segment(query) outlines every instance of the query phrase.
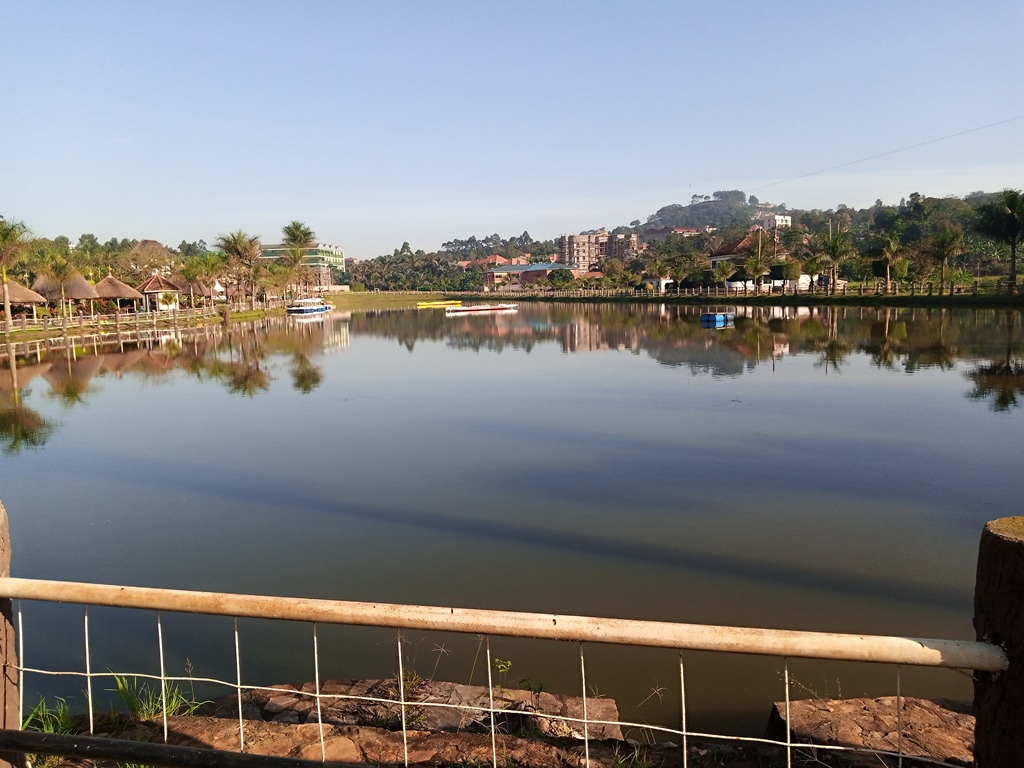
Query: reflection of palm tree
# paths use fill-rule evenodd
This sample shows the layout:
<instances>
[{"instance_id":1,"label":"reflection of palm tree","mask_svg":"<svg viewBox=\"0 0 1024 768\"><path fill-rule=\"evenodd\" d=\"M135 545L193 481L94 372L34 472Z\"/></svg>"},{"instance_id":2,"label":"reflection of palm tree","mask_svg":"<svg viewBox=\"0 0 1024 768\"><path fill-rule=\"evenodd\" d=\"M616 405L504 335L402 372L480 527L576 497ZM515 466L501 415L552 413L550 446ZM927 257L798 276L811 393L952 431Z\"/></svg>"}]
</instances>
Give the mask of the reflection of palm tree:
<instances>
[{"instance_id":1,"label":"reflection of palm tree","mask_svg":"<svg viewBox=\"0 0 1024 768\"><path fill-rule=\"evenodd\" d=\"M956 364L958 350L956 346L947 343L944 337L946 309L939 309L939 322L937 340L931 344L912 347L909 351L905 368L907 372L911 373L923 367L937 367L942 370L949 370Z\"/></svg>"},{"instance_id":2,"label":"reflection of palm tree","mask_svg":"<svg viewBox=\"0 0 1024 768\"><path fill-rule=\"evenodd\" d=\"M311 362L306 354L297 351L294 358L294 364L291 373L294 388L304 394L308 394L321 385L323 375L322 370Z\"/></svg>"},{"instance_id":3,"label":"reflection of palm tree","mask_svg":"<svg viewBox=\"0 0 1024 768\"><path fill-rule=\"evenodd\" d=\"M4 444L3 453L10 455L18 453L24 448L35 448L44 445L55 429L55 425L44 418L37 412L24 406L15 405L8 408L0 410L0 443Z\"/></svg>"},{"instance_id":4,"label":"reflection of palm tree","mask_svg":"<svg viewBox=\"0 0 1024 768\"><path fill-rule=\"evenodd\" d=\"M269 389L269 376L257 365L251 365L244 363L237 363L230 366L227 371L227 384L230 392L252 397L257 393Z\"/></svg>"},{"instance_id":5,"label":"reflection of palm tree","mask_svg":"<svg viewBox=\"0 0 1024 768\"><path fill-rule=\"evenodd\" d=\"M1014 311L1006 310L1006 333L1007 337L1005 355L1003 360L984 365L978 365L964 375L974 383L974 389L966 395L973 400L983 400L993 396L991 406L994 411L1005 411L1018 404L1018 395L1024 396L1024 364L1013 359L1014 323Z\"/></svg>"}]
</instances>

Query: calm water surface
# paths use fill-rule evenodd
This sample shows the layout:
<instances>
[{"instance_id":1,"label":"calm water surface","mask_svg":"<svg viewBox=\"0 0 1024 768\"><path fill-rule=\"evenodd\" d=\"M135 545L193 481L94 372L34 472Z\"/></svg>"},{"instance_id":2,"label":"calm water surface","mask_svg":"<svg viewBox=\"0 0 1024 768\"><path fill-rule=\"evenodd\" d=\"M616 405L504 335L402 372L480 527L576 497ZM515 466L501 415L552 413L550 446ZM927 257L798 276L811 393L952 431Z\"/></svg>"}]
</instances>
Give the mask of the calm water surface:
<instances>
[{"instance_id":1,"label":"calm water surface","mask_svg":"<svg viewBox=\"0 0 1024 768\"><path fill-rule=\"evenodd\" d=\"M0 495L10 515L16 576L196 589L833 631L973 639L971 608L977 539L986 520L1020 512L1023 385L1021 315L999 311L753 310L725 331L701 330L694 309L658 306L521 306L514 314L447 319L441 311L398 310L335 316L304 326L282 318L139 349L91 349L19 360L20 409L15 409L9 370L0 374L0 411L5 413ZM753 733L762 729L771 701L783 697L778 661L686 653L690 725ZM673 722L680 706L676 653L588 647L588 688L617 699L623 716L641 722ZM241 621L244 682L260 684L313 679L310 628ZM94 670L159 671L153 614L95 610L89 615ZM171 616L165 628L169 673L235 678L231 621ZM84 670L81 609L25 605L26 664ZM321 629L321 676L384 676L396 670L394 632L366 629ZM496 638L491 654L513 661L506 685L528 678L550 690L579 693L577 647ZM406 657L420 675L484 683L478 637L408 636ZM864 665L796 662L797 693L890 695L895 692L895 670ZM969 679L953 672L903 670L904 693L969 697ZM29 676L33 692L81 698L82 681ZM13 437L12 418L29 428Z\"/></svg>"}]
</instances>

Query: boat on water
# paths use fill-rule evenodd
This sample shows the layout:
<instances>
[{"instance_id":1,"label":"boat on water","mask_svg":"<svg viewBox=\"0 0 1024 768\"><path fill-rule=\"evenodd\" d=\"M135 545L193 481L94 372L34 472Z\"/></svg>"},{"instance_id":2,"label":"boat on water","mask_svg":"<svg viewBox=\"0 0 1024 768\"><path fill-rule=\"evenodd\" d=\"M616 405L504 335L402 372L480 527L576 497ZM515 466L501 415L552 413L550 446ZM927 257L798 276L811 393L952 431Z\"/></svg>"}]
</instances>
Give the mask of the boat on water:
<instances>
[{"instance_id":1,"label":"boat on water","mask_svg":"<svg viewBox=\"0 0 1024 768\"><path fill-rule=\"evenodd\" d=\"M292 300L287 307L286 311L289 316L305 317L322 315L331 311L334 309L334 305L321 298L317 297Z\"/></svg>"},{"instance_id":2,"label":"boat on water","mask_svg":"<svg viewBox=\"0 0 1024 768\"><path fill-rule=\"evenodd\" d=\"M437 308L441 308L455 306L462 306L462 300L438 300L436 301L425 301L417 302L417 309Z\"/></svg>"},{"instance_id":3,"label":"boat on water","mask_svg":"<svg viewBox=\"0 0 1024 768\"><path fill-rule=\"evenodd\" d=\"M517 312L518 304L512 303L504 303L500 304L475 304L444 307L446 315L450 315L474 313Z\"/></svg>"}]
</instances>

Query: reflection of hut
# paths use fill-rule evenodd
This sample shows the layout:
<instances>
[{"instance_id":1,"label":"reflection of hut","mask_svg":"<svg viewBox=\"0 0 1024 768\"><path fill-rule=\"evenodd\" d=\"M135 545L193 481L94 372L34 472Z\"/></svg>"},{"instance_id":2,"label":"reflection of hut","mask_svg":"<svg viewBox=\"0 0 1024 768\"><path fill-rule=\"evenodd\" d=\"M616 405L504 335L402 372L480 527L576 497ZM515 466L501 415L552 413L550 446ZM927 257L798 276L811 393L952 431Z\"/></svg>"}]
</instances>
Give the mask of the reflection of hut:
<instances>
[{"instance_id":1,"label":"reflection of hut","mask_svg":"<svg viewBox=\"0 0 1024 768\"><path fill-rule=\"evenodd\" d=\"M136 349L118 353L105 353L103 357L103 369L112 373L119 379L123 371L127 370L141 361L147 355L145 350Z\"/></svg>"},{"instance_id":2,"label":"reflection of hut","mask_svg":"<svg viewBox=\"0 0 1024 768\"><path fill-rule=\"evenodd\" d=\"M16 373L19 389L23 389L35 378L48 372L51 366L50 362L31 365L24 365L18 364L16 368ZM13 394L14 387L14 383L11 376L7 375L0 375L0 393L7 395Z\"/></svg>"},{"instance_id":3,"label":"reflection of hut","mask_svg":"<svg viewBox=\"0 0 1024 768\"><path fill-rule=\"evenodd\" d=\"M39 276L31 288L45 297L47 301L60 303L64 300L83 300L100 298L95 289L81 274L76 273L61 281L45 275Z\"/></svg>"},{"instance_id":4,"label":"reflection of hut","mask_svg":"<svg viewBox=\"0 0 1024 768\"><path fill-rule=\"evenodd\" d=\"M130 299L134 301L142 300L143 296L140 292L128 285L110 275L96 284L95 289L100 298L109 299L114 299L117 303L120 310L120 299Z\"/></svg>"},{"instance_id":5,"label":"reflection of hut","mask_svg":"<svg viewBox=\"0 0 1024 768\"><path fill-rule=\"evenodd\" d=\"M53 362L51 366L43 375L44 379L50 384L53 394L69 405L79 402L83 394L88 391L91 380L99 371L103 364L103 355L90 355L75 360L67 359L66 363L58 362Z\"/></svg>"},{"instance_id":6,"label":"reflection of hut","mask_svg":"<svg viewBox=\"0 0 1024 768\"><path fill-rule=\"evenodd\" d=\"M179 300L180 288L170 280L158 274L154 274L135 289L144 296L146 308L152 311L172 310L179 308Z\"/></svg>"}]
</instances>

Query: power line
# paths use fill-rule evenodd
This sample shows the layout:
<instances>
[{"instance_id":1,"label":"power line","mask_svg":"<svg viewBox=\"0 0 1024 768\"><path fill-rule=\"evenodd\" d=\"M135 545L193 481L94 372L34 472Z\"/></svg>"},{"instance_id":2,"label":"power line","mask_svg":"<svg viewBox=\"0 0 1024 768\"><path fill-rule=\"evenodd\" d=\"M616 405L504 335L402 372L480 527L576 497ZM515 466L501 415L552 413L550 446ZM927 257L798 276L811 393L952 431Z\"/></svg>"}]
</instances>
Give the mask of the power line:
<instances>
[{"instance_id":1,"label":"power line","mask_svg":"<svg viewBox=\"0 0 1024 768\"><path fill-rule=\"evenodd\" d=\"M921 147L979 131L1012 122L1024 118L1024 114L985 125L972 128L956 133L903 147L867 157L807 173L783 180L763 185L749 190L751 192L759 191L771 187L791 182L796 180L880 158L901 152Z\"/></svg>"}]
</instances>

